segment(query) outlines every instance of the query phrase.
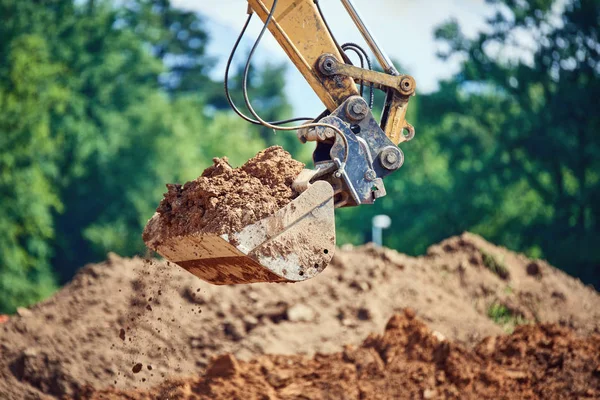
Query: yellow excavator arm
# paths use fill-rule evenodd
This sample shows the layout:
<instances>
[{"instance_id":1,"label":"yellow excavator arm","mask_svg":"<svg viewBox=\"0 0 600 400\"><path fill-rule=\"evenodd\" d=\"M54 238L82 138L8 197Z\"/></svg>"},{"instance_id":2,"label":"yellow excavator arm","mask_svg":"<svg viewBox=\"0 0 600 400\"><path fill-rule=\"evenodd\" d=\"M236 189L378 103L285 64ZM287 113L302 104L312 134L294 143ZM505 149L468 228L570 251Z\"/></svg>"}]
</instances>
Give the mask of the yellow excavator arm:
<instances>
[{"instance_id":1,"label":"yellow excavator arm","mask_svg":"<svg viewBox=\"0 0 600 400\"><path fill-rule=\"evenodd\" d=\"M330 79L325 79L318 71L318 63L321 56L325 54L329 54L338 59L342 60L342 54L319 12L315 3L311 0L279 0L271 22L268 27L272 34L321 100L327 109L332 112L340 106L348 97L359 94L353 79L341 75L333 85ZM273 4L273 0L248 0L250 12L254 11L265 23Z\"/></svg>"},{"instance_id":2,"label":"yellow excavator arm","mask_svg":"<svg viewBox=\"0 0 600 400\"><path fill-rule=\"evenodd\" d=\"M355 67L347 63L347 59L332 35L318 7L318 2L314 0L278 0L268 28L274 37L329 111L333 112L350 97L359 95L355 81L368 82L388 92L388 98L382 119L382 128L390 140L396 145L414 136L414 129L405 119L409 98L414 94L416 87L414 79L407 75L400 75L368 30L350 0L341 1L370 46L386 73L382 73ZM248 0L249 12L255 12L265 23L273 7L274 0Z\"/></svg>"},{"instance_id":3,"label":"yellow excavator arm","mask_svg":"<svg viewBox=\"0 0 600 400\"><path fill-rule=\"evenodd\" d=\"M369 32L350 0L341 1L385 72L372 71L367 53L356 44L338 45L324 19L317 0L248 0L248 19L228 61L225 78L226 95L233 109L248 122L282 130L297 130L301 142L317 142L313 155L314 169L304 169L292 185L299 196L272 215L227 235L193 234L146 242L155 251L199 277L214 284L233 284L263 282L298 282L314 277L323 271L333 256L336 243L334 209L374 203L376 199L386 195L383 178L397 170L403 165L404 155L397 145L414 137L414 129L405 119L408 102L417 85L412 77L400 74ZM289 127L288 123L307 119L267 122L252 108L247 92L247 79L251 58L267 27L326 107L326 111L316 118L299 126ZM245 115L233 103L227 85L229 70L234 54L254 13L264 21L263 29L249 55L244 73L243 90L247 108L254 118ZM372 95L368 103L357 88L358 83L385 91L387 95L380 122L376 121L371 112ZM368 69L352 65L344 50L348 46L367 60ZM158 212L150 221L146 230L152 232L162 221Z\"/></svg>"}]
</instances>

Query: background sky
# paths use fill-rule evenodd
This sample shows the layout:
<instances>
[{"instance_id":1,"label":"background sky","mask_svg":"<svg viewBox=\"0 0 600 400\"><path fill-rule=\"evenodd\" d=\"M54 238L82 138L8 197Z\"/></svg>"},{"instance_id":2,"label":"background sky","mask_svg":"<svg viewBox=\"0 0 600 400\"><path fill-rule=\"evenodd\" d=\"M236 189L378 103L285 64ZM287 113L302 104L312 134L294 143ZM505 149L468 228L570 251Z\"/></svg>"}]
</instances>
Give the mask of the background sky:
<instances>
[{"instance_id":1,"label":"background sky","mask_svg":"<svg viewBox=\"0 0 600 400\"><path fill-rule=\"evenodd\" d=\"M456 62L442 62L436 58L437 45L434 40L433 31L436 26L451 18L457 19L467 35L473 35L483 28L485 19L491 12L490 7L482 0L443 0L433 1L411 0L354 0L354 3L373 34L380 42L387 53L402 66L401 72L409 73L415 77L420 92L429 92L436 89L438 80L450 76L457 68ZM219 58L221 67L246 19L247 2L243 0L173 0L173 4L182 8L196 11L210 18L209 29L212 39L209 52ZM290 62L288 70L287 94L294 107L295 115L310 116L317 116L325 108ZM335 36L339 43L352 42L364 44L361 36L339 0L321 0L321 6ZM257 62L289 62L286 56L272 37L268 33L261 43L262 51L255 56ZM256 16L246 35L245 45L250 47L262 27L262 23ZM245 53L241 52L239 61L243 60ZM219 73L224 68L218 68Z\"/></svg>"}]
</instances>

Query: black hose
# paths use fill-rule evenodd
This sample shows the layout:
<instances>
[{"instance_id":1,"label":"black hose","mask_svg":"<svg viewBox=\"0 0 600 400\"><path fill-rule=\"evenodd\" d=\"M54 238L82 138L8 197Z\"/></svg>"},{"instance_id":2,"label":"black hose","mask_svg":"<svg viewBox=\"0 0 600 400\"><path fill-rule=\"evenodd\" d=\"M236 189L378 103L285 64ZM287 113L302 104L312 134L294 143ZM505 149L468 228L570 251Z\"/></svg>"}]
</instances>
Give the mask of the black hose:
<instances>
[{"instance_id":1,"label":"black hose","mask_svg":"<svg viewBox=\"0 0 600 400\"><path fill-rule=\"evenodd\" d=\"M228 59L225 71L224 86L226 96L227 100L233 111L246 121L256 125L264 125L259 121L251 118L247 116L238 109L233 100L229 88L229 75L232 61L238 48L242 38L244 36L253 14L249 14L247 19L240 34L237 38L231 53ZM281 125L294 122L303 121L311 121L312 118L300 118L295 118L271 122L269 123L273 125Z\"/></svg>"}]
</instances>

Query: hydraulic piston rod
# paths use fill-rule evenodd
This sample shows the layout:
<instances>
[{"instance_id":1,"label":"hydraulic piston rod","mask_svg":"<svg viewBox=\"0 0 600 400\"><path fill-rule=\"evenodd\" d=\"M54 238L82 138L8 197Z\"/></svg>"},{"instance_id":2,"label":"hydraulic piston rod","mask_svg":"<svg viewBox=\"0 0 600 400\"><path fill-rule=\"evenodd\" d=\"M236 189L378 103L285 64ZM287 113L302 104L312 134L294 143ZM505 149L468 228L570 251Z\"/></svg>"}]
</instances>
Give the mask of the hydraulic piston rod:
<instances>
[{"instance_id":1,"label":"hydraulic piston rod","mask_svg":"<svg viewBox=\"0 0 600 400\"><path fill-rule=\"evenodd\" d=\"M384 51L370 31L361 17L358 11L353 4L351 0L341 0L341 1L365 40L375 55L375 56L386 73L393 75L399 75L399 73L394 66L393 63L389 57Z\"/></svg>"}]
</instances>

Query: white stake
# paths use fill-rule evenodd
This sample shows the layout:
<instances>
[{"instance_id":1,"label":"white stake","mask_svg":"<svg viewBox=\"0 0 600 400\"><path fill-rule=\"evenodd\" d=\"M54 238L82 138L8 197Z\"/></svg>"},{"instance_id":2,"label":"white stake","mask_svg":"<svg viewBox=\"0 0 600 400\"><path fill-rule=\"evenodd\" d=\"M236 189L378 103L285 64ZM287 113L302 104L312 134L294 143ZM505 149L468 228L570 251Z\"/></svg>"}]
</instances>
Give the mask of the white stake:
<instances>
[{"instance_id":1,"label":"white stake","mask_svg":"<svg viewBox=\"0 0 600 400\"><path fill-rule=\"evenodd\" d=\"M383 229L388 229L391 225L391 218L386 215L378 215L372 218L372 242L377 246L382 246L382 233Z\"/></svg>"}]
</instances>

